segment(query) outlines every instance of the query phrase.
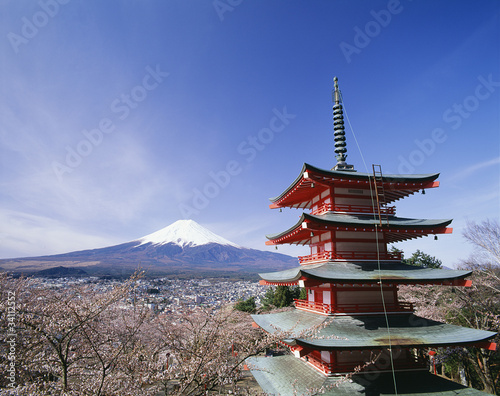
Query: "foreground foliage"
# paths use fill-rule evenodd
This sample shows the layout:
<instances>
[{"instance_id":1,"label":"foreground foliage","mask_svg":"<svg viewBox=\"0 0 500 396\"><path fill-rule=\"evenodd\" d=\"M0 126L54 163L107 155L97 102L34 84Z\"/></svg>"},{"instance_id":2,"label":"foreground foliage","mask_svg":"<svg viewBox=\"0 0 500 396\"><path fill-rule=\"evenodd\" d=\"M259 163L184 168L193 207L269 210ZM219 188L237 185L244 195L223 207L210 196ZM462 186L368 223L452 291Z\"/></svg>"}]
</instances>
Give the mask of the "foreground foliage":
<instances>
[{"instance_id":1,"label":"foreground foliage","mask_svg":"<svg viewBox=\"0 0 500 396\"><path fill-rule=\"evenodd\" d=\"M237 310L244 312L252 313L256 311L257 306L256 305L256 297L251 297L243 301L242 299L238 301L237 302L234 307Z\"/></svg>"}]
</instances>

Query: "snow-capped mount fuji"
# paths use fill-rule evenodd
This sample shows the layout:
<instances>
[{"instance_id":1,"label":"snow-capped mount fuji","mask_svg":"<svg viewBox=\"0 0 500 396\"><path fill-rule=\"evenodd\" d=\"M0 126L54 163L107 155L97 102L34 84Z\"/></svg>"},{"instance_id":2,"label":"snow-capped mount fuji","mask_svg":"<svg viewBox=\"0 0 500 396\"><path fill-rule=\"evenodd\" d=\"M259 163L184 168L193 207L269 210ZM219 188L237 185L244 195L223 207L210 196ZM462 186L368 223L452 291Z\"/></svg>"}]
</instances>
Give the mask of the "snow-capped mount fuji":
<instances>
[{"instance_id":1,"label":"snow-capped mount fuji","mask_svg":"<svg viewBox=\"0 0 500 396\"><path fill-rule=\"evenodd\" d=\"M297 265L297 258L278 253L241 247L225 238L216 234L192 220L179 220L167 227L143 237L122 244L96 249L79 251L49 256L0 260L0 269L16 273L31 274L44 270L50 270L51 274L55 272L67 273L68 268L80 273L83 269L87 274L121 276L127 276L139 267L152 276L160 275L190 277L215 277L220 276L243 277L260 272L268 272L292 268Z\"/></svg>"},{"instance_id":2,"label":"snow-capped mount fuji","mask_svg":"<svg viewBox=\"0 0 500 396\"><path fill-rule=\"evenodd\" d=\"M192 220L179 220L174 223L162 229L139 239L141 245L151 243L154 245L163 245L169 243L173 243L182 247L191 246L198 246L212 243L240 248L238 245L216 234Z\"/></svg>"}]
</instances>

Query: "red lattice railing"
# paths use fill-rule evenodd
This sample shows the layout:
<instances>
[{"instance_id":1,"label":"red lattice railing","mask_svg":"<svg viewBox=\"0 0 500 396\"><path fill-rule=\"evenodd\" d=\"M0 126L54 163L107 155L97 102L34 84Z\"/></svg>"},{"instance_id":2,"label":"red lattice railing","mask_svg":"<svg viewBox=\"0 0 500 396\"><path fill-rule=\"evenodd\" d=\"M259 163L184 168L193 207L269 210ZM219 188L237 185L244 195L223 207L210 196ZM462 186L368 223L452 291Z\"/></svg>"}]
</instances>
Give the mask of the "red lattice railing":
<instances>
[{"instance_id":1,"label":"red lattice railing","mask_svg":"<svg viewBox=\"0 0 500 396\"><path fill-rule=\"evenodd\" d=\"M369 206L358 205L354 205L346 204L347 205L326 203L321 205L316 209L311 211L311 215L316 215L331 211L332 212L352 213L375 214L379 214L376 208ZM395 215L395 206L389 207L380 207L380 213L384 215Z\"/></svg>"},{"instance_id":2,"label":"red lattice railing","mask_svg":"<svg viewBox=\"0 0 500 396\"><path fill-rule=\"evenodd\" d=\"M357 367L361 367L361 371L368 370L372 373L382 371L389 371L392 369L391 365L384 364L384 365L377 364L377 362L367 365L363 362L339 363L327 363L316 357L308 354L307 360L310 364L326 374L352 372ZM394 366L395 370L424 369L428 367L428 361L420 357L419 357L411 360L394 360Z\"/></svg>"},{"instance_id":3,"label":"red lattice railing","mask_svg":"<svg viewBox=\"0 0 500 396\"><path fill-rule=\"evenodd\" d=\"M368 252L336 251L338 252L324 251L326 252L317 253L305 256L299 256L298 259L300 264L333 260L395 260L400 261L402 257L400 252L393 253L391 252L386 253Z\"/></svg>"},{"instance_id":4,"label":"red lattice railing","mask_svg":"<svg viewBox=\"0 0 500 396\"><path fill-rule=\"evenodd\" d=\"M294 299L296 309L312 311L324 314L331 314L340 313L345 314L358 313L367 313L382 312L384 308L381 303L375 304L340 304L332 305L304 300ZM385 304L385 309L388 313L400 312L413 312L414 310L413 304L409 302L398 302L396 303Z\"/></svg>"}]
</instances>

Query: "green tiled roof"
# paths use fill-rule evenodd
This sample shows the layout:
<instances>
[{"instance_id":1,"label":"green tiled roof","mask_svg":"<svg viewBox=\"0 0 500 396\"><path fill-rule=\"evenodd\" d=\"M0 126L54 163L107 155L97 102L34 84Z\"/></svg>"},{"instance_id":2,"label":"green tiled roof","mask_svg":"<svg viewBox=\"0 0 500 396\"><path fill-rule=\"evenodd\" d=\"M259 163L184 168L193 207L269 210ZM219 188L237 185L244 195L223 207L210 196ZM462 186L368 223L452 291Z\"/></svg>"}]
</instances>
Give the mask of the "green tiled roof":
<instances>
[{"instance_id":1,"label":"green tiled roof","mask_svg":"<svg viewBox=\"0 0 500 396\"><path fill-rule=\"evenodd\" d=\"M283 337L289 345L301 345L323 350L331 350L368 349L400 346L407 347L468 345L494 337L497 333L447 324L419 317L412 314L397 314L388 316L389 331L384 315L365 315L329 317L296 309L278 313L261 315L252 315L253 320L262 328L270 333L283 332Z\"/></svg>"},{"instance_id":2,"label":"green tiled roof","mask_svg":"<svg viewBox=\"0 0 500 396\"><path fill-rule=\"evenodd\" d=\"M391 373L372 373L364 375L360 374L354 375L349 379L338 377L326 377L300 359L288 355L275 357L249 358L247 362L253 375L263 390L269 395L277 396L300 395L307 395L318 394L312 389L317 390L322 387L324 391L323 395L334 396L373 395L382 396L395 394L394 385L394 380ZM475 396L486 395L483 392L457 384L425 371L413 371L396 373L397 394L401 396L421 395L442 396Z\"/></svg>"},{"instance_id":3,"label":"green tiled roof","mask_svg":"<svg viewBox=\"0 0 500 396\"><path fill-rule=\"evenodd\" d=\"M369 215L354 215L327 213L320 215L314 215L303 213L297 223L287 230L277 234L265 235L268 239L273 240L281 237L291 232L301 226L304 221L310 221L314 223L320 223L331 226L358 227L368 227L372 228L379 224L379 220L377 216ZM404 218L393 216L388 219L389 224L388 227L392 229L407 229L411 230L422 229L427 230L436 228L445 227L451 223L453 219L420 219Z\"/></svg>"},{"instance_id":4,"label":"green tiled roof","mask_svg":"<svg viewBox=\"0 0 500 396\"><path fill-rule=\"evenodd\" d=\"M354 171L342 171L326 170L315 167L309 164L305 163L302 168L299 175L283 193L276 197L270 199L271 202L275 202L280 199L299 182L303 177L303 173L309 170L327 177L342 179L340 178L355 180L369 180L373 178L373 174ZM431 174L422 174L406 175L384 174L383 177L383 181L398 183L406 183L404 182L413 183L428 182L436 180L439 176L439 173L435 173Z\"/></svg>"},{"instance_id":5,"label":"green tiled roof","mask_svg":"<svg viewBox=\"0 0 500 396\"><path fill-rule=\"evenodd\" d=\"M352 215L342 214L327 213L320 215L316 215L304 214L306 220L313 220L324 223L332 223L345 225L362 226L372 226L379 223L379 220L377 216L369 215ZM391 228L399 227L413 229L442 227L449 225L452 221L452 219L421 219L405 218L392 216L388 218L389 226Z\"/></svg>"},{"instance_id":6,"label":"green tiled roof","mask_svg":"<svg viewBox=\"0 0 500 396\"><path fill-rule=\"evenodd\" d=\"M271 282L294 282L304 276L311 279L323 280L330 283L341 282L377 282L381 279L387 283L393 282L402 283L414 283L424 281L447 281L464 278L470 275L472 271L444 269L436 269L419 267L402 264L398 262L380 262L380 271L377 263L369 262L331 262L327 263L305 265L290 269L275 272L259 274L262 279Z\"/></svg>"}]
</instances>

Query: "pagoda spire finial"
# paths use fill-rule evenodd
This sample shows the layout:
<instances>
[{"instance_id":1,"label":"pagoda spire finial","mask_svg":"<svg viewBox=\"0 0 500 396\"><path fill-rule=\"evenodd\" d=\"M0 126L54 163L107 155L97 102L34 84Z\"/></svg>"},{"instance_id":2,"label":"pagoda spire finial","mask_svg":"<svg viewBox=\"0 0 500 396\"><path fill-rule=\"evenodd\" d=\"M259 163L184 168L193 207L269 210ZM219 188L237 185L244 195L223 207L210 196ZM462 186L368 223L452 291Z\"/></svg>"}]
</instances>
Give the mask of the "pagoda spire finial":
<instances>
[{"instance_id":1,"label":"pagoda spire finial","mask_svg":"<svg viewBox=\"0 0 500 396\"><path fill-rule=\"evenodd\" d=\"M333 108L334 135L335 145L335 150L337 162L333 170L349 170L353 171L354 169L353 165L348 165L346 162L347 154L345 133L344 128L344 124L342 100L342 96L338 84L338 78L334 76L334 89L332 93L332 99L334 103Z\"/></svg>"},{"instance_id":2,"label":"pagoda spire finial","mask_svg":"<svg viewBox=\"0 0 500 396\"><path fill-rule=\"evenodd\" d=\"M340 104L341 100L340 93L340 91L338 87L338 78L336 77L334 77L334 95L333 100L336 105Z\"/></svg>"}]
</instances>

